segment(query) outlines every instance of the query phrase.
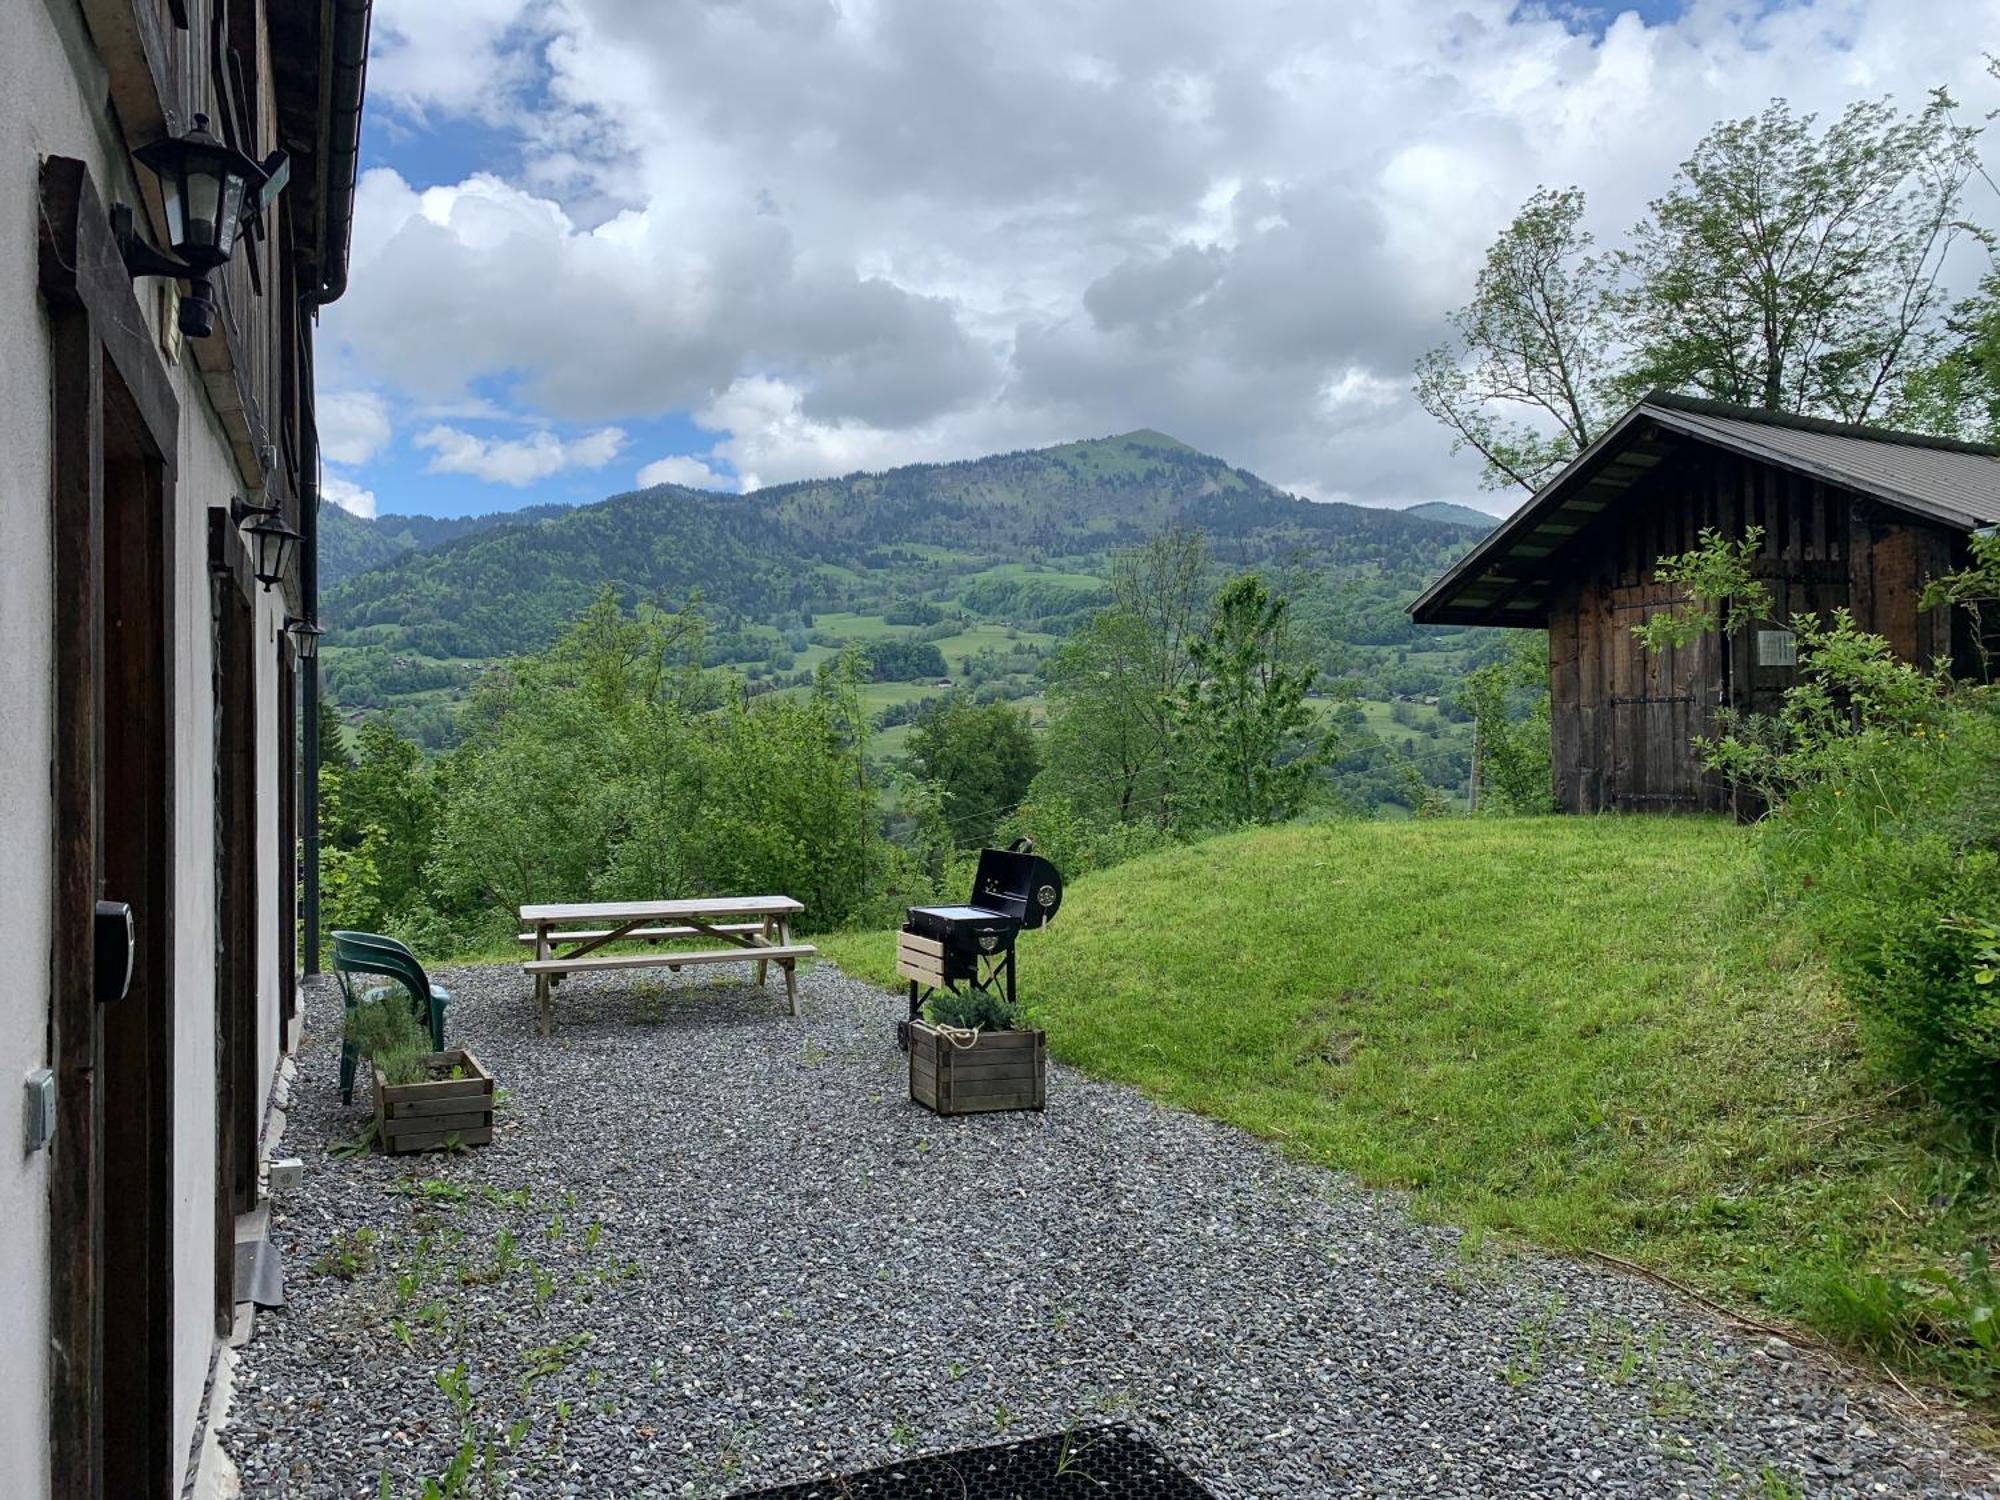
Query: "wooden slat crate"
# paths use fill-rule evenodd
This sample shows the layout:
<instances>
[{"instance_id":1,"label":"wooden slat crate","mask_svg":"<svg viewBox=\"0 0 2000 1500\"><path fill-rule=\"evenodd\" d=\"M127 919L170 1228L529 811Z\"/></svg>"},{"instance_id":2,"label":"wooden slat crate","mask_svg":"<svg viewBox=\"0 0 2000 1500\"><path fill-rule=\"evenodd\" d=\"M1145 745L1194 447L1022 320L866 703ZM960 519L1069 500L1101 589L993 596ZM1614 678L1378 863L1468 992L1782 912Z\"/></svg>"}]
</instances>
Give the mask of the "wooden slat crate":
<instances>
[{"instance_id":1,"label":"wooden slat crate","mask_svg":"<svg viewBox=\"0 0 2000 1500\"><path fill-rule=\"evenodd\" d=\"M1032 1029L981 1032L970 1047L958 1046L931 1025L920 1021L910 1025L911 1099L943 1116L1020 1109L1043 1110L1046 1105L1046 1053L1044 1032Z\"/></svg>"},{"instance_id":2,"label":"wooden slat crate","mask_svg":"<svg viewBox=\"0 0 2000 1500\"><path fill-rule=\"evenodd\" d=\"M897 970L899 976L930 988L941 988L945 985L944 964L944 944L940 941L907 932L898 932Z\"/></svg>"},{"instance_id":3,"label":"wooden slat crate","mask_svg":"<svg viewBox=\"0 0 2000 1500\"><path fill-rule=\"evenodd\" d=\"M456 1145L471 1146L491 1143L494 1106L494 1079L472 1053L458 1048L425 1056L424 1061L440 1069L461 1068L465 1076L404 1084L388 1084L379 1068L374 1070L375 1120L377 1138L385 1152L399 1154Z\"/></svg>"}]
</instances>

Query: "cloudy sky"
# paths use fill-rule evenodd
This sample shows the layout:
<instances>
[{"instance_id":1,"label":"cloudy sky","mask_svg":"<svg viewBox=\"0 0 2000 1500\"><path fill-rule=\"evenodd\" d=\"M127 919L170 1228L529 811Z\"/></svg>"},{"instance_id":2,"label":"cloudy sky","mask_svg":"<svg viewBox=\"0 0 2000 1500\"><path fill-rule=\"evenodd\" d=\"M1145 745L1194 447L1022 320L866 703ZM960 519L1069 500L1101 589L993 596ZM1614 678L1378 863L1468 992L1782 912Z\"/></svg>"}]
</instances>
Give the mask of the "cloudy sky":
<instances>
[{"instance_id":1,"label":"cloudy sky","mask_svg":"<svg viewBox=\"0 0 2000 1500\"><path fill-rule=\"evenodd\" d=\"M453 514L594 498L658 480L728 489L1155 427L1312 497L1396 505L1443 497L1508 509L1409 398L1409 368L1468 292L1483 249L1535 185L1582 185L1603 238L1628 226L1709 124L1780 96L1830 113L1854 98L1890 93L1909 106L1943 83L1976 113L1999 104L1979 50L2000 45L2000 0L1644 0L1635 6L1513 4L1511 0L378 0L350 291L323 322L320 402L329 496L353 508Z\"/></svg>"}]
</instances>

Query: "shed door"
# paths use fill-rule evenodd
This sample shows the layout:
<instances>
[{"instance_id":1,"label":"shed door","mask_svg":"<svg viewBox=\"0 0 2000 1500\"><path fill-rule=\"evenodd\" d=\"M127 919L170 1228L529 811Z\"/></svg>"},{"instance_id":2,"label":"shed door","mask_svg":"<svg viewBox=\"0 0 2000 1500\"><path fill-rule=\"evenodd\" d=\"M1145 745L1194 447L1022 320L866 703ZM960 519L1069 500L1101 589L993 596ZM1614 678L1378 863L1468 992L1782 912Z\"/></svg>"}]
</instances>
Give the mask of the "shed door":
<instances>
[{"instance_id":1,"label":"shed door","mask_svg":"<svg viewBox=\"0 0 2000 1500\"><path fill-rule=\"evenodd\" d=\"M1682 598L1674 588L1653 582L1611 588L1611 632L1606 648L1609 670L1609 726L1602 806L1621 811L1692 811L1719 805L1716 788L1702 772L1692 739L1712 731L1714 709L1722 699L1721 654L1714 633L1683 647L1650 653L1636 638L1632 628L1657 614L1669 613Z\"/></svg>"}]
</instances>

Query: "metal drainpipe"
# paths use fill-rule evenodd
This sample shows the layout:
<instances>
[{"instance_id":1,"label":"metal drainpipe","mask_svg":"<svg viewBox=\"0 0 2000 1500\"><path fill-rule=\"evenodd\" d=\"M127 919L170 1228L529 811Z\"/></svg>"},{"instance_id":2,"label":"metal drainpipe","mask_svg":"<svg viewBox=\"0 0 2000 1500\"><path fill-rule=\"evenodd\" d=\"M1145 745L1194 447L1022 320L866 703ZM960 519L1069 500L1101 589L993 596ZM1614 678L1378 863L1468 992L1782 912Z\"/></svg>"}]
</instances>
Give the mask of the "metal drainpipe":
<instances>
[{"instance_id":1,"label":"metal drainpipe","mask_svg":"<svg viewBox=\"0 0 2000 1500\"><path fill-rule=\"evenodd\" d=\"M317 521L320 498L318 437L313 385L316 373L309 320L318 309L338 299L347 289L355 181L358 174L359 138L372 0L334 0L330 14L332 78L329 101L327 200L323 240L321 286L300 296L299 318L308 412L302 439L302 477L300 585L305 618L319 623ZM299 811L303 837L303 974L319 973L321 944L319 790L321 728L319 662L316 655L305 663L302 679L303 772Z\"/></svg>"}]
</instances>

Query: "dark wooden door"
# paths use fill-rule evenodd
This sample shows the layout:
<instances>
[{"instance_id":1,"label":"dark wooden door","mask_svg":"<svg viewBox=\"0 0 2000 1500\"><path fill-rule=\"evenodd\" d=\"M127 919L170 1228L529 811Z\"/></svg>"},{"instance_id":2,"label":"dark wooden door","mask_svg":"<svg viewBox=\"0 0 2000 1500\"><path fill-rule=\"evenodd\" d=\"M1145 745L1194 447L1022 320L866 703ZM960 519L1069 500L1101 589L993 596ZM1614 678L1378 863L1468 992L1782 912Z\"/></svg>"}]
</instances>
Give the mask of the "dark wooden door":
<instances>
[{"instance_id":1,"label":"dark wooden door","mask_svg":"<svg viewBox=\"0 0 2000 1500\"><path fill-rule=\"evenodd\" d=\"M1683 603L1671 586L1645 582L1610 589L1611 620L1606 643L1609 671L1607 762L1603 806L1623 811L1693 811L1712 804L1712 791L1690 741L1711 731L1721 683L1718 639L1711 634L1683 646L1648 652L1633 633L1634 627Z\"/></svg>"},{"instance_id":2,"label":"dark wooden door","mask_svg":"<svg viewBox=\"0 0 2000 1500\"><path fill-rule=\"evenodd\" d=\"M99 1004L104 1063L95 1082L102 1095L101 1186L102 1389L106 1496L170 1496L176 1469L172 1438L174 913L175 661L175 515L162 464L139 445L133 425L122 419L115 382L107 381L103 556L103 694L98 706L101 722L99 857L102 894L132 906L136 943L130 986L123 997Z\"/></svg>"}]
</instances>

